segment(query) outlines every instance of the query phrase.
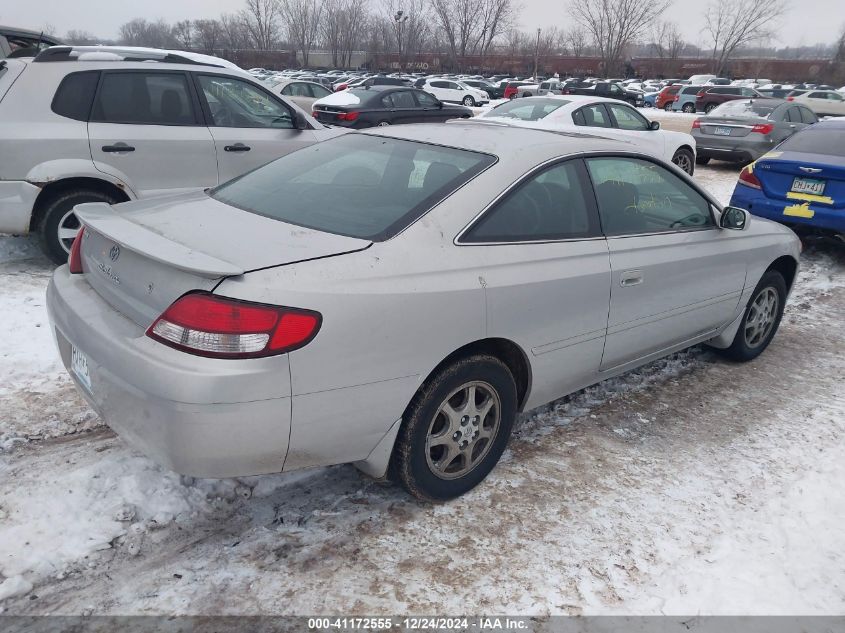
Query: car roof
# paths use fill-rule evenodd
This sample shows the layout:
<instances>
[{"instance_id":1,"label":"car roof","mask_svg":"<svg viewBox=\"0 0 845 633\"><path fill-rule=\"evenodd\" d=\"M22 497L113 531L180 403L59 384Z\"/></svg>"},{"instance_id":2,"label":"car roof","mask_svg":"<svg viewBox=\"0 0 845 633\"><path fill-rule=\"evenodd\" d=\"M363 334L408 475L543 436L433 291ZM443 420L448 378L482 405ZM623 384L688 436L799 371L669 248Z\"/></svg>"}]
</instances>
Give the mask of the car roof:
<instances>
[{"instance_id":1,"label":"car roof","mask_svg":"<svg viewBox=\"0 0 845 633\"><path fill-rule=\"evenodd\" d=\"M42 32L26 29L15 27L9 27L0 25L0 34L5 35L33 37L42 37L45 42L59 42L58 38L54 37Z\"/></svg>"},{"instance_id":2,"label":"car roof","mask_svg":"<svg viewBox=\"0 0 845 633\"><path fill-rule=\"evenodd\" d=\"M806 129L810 129L817 130L822 128L826 129L845 130L845 116L821 120Z\"/></svg>"},{"instance_id":3,"label":"car roof","mask_svg":"<svg viewBox=\"0 0 845 633\"><path fill-rule=\"evenodd\" d=\"M233 71L247 77L254 77L252 75L235 64L222 58L189 51L126 46L71 46L59 45L49 47L43 50L34 58L34 62L58 62L80 64L103 63L144 64L144 67L149 67L150 62L172 65L183 64L193 64Z\"/></svg>"},{"instance_id":4,"label":"car roof","mask_svg":"<svg viewBox=\"0 0 845 633\"><path fill-rule=\"evenodd\" d=\"M513 158L519 155L530 156L533 161L540 162L559 156L575 153L593 151L609 151L632 152L632 145L621 140L611 139L587 133L531 129L493 122L478 122L459 120L446 123L438 123L371 128L358 133L363 133L433 144L491 154L503 159Z\"/></svg>"}]
</instances>

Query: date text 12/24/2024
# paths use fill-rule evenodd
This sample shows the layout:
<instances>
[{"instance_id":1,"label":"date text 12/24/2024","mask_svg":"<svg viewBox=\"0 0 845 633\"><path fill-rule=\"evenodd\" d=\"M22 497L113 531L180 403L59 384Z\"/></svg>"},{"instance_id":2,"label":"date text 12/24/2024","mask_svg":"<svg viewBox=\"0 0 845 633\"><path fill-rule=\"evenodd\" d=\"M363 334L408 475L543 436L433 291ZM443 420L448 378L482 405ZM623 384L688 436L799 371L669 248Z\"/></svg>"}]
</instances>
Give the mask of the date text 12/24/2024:
<instances>
[{"instance_id":1,"label":"date text 12/24/2024","mask_svg":"<svg viewBox=\"0 0 845 633\"><path fill-rule=\"evenodd\" d=\"M334 618L308 618L308 631L336 631L369 630L382 631L392 629L396 627L402 630L434 631L451 630L471 631L492 630L527 630L529 621L525 618L491 617L468 618L464 617L412 617L400 618L378 617L338 617Z\"/></svg>"}]
</instances>

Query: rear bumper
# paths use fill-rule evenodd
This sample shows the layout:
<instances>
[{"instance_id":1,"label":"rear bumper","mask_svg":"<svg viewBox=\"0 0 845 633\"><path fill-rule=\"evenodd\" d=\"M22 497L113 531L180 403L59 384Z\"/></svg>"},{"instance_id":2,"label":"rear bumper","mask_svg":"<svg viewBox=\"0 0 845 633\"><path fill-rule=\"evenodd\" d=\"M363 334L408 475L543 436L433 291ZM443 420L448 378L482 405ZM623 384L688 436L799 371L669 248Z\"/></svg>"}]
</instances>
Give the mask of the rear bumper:
<instances>
[{"instance_id":1,"label":"rear bumper","mask_svg":"<svg viewBox=\"0 0 845 633\"><path fill-rule=\"evenodd\" d=\"M829 231L835 233L845 233L845 210L841 209L837 210L825 205L792 201L776 200L766 197L763 192L743 185L737 185L732 196L730 204L746 209L754 215L762 217L794 227L814 230Z\"/></svg>"},{"instance_id":2,"label":"rear bumper","mask_svg":"<svg viewBox=\"0 0 845 633\"><path fill-rule=\"evenodd\" d=\"M28 234L34 205L41 189L27 181L6 181L0 180L0 233Z\"/></svg>"},{"instance_id":3,"label":"rear bumper","mask_svg":"<svg viewBox=\"0 0 845 633\"><path fill-rule=\"evenodd\" d=\"M734 162L746 162L755 160L771 150L776 144L760 134L752 135L760 138L756 140L748 136L731 138L699 133L693 134L697 144L697 156Z\"/></svg>"},{"instance_id":4,"label":"rear bumper","mask_svg":"<svg viewBox=\"0 0 845 633\"><path fill-rule=\"evenodd\" d=\"M47 306L51 324L62 360L83 395L108 425L130 444L165 466L180 473L202 477L246 476L282 471L287 453L291 419L290 376L287 355L244 362L201 358L173 350L146 337L143 329L110 307L91 287L82 275L70 275L65 265L55 272L47 291ZM88 391L71 369L71 345L87 357L91 386Z\"/></svg>"}]
</instances>

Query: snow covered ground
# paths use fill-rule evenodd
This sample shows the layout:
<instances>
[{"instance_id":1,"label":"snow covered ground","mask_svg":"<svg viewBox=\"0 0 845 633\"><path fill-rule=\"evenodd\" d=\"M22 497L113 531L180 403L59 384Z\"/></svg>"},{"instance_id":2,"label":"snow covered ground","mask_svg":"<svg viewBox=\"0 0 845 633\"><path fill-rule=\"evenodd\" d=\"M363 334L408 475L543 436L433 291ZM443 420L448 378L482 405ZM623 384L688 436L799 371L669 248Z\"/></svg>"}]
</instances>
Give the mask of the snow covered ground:
<instances>
[{"instance_id":1,"label":"snow covered ground","mask_svg":"<svg viewBox=\"0 0 845 633\"><path fill-rule=\"evenodd\" d=\"M845 328L845 253L830 248L810 247L781 329L769 351L751 365L730 364L697 347L524 415L502 462L484 484L465 497L445 505L420 505L391 485L374 482L347 466L239 480L206 481L180 478L129 449L102 424L77 395L56 359L44 309L44 291L51 268L28 238L0 238L0 314L5 332L0 361L0 606L6 613L117 614L449 613L592 614L837 614L845 609L845 395ZM737 169L719 164L698 168L696 176L723 201L730 197Z\"/></svg>"}]
</instances>

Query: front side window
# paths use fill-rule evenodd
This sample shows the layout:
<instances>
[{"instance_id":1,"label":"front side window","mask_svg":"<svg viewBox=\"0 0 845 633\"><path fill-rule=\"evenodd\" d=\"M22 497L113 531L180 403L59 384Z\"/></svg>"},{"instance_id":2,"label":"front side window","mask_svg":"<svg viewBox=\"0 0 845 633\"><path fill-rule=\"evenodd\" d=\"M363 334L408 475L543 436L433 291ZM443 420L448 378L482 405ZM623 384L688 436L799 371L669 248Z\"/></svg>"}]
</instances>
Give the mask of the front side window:
<instances>
[{"instance_id":1,"label":"front side window","mask_svg":"<svg viewBox=\"0 0 845 633\"><path fill-rule=\"evenodd\" d=\"M495 157L486 154L410 141L359 134L349 134L306 147L211 190L210 195L219 201L255 214L292 224L330 233L377 241L389 239L421 217L425 212L462 185L495 162Z\"/></svg>"},{"instance_id":2,"label":"front side window","mask_svg":"<svg viewBox=\"0 0 845 633\"><path fill-rule=\"evenodd\" d=\"M799 109L801 113L801 118L802 122L808 124L812 124L817 123L819 119L812 111L807 108L802 106Z\"/></svg>"},{"instance_id":3,"label":"front side window","mask_svg":"<svg viewBox=\"0 0 845 633\"><path fill-rule=\"evenodd\" d=\"M312 96L309 89L309 84L301 82L295 82L288 85L282 90L282 94L288 96L308 97Z\"/></svg>"},{"instance_id":4,"label":"front side window","mask_svg":"<svg viewBox=\"0 0 845 633\"><path fill-rule=\"evenodd\" d=\"M92 111L91 120L95 122L158 125L195 125L196 121L186 75L182 73L140 72L106 72L103 77Z\"/></svg>"},{"instance_id":5,"label":"front side window","mask_svg":"<svg viewBox=\"0 0 845 633\"><path fill-rule=\"evenodd\" d=\"M620 129L634 131L644 131L649 129L649 125L645 118L631 108L627 107L623 105L610 103L608 107L616 121L617 125Z\"/></svg>"},{"instance_id":6,"label":"front side window","mask_svg":"<svg viewBox=\"0 0 845 633\"><path fill-rule=\"evenodd\" d=\"M414 92L414 94L418 103L421 107L428 108L438 107L439 101L435 97L425 92L421 91Z\"/></svg>"},{"instance_id":7,"label":"front side window","mask_svg":"<svg viewBox=\"0 0 845 633\"><path fill-rule=\"evenodd\" d=\"M614 236L684 230L694 228L708 228L714 226L709 203L703 196L673 173L658 165L641 159L615 157L587 159L588 170L592 180L598 204L603 230L608 236Z\"/></svg>"},{"instance_id":8,"label":"front side window","mask_svg":"<svg viewBox=\"0 0 845 633\"><path fill-rule=\"evenodd\" d=\"M388 107L400 109L416 108L417 107L412 95L409 91L398 91L385 96L390 100L392 105Z\"/></svg>"},{"instance_id":9,"label":"front side window","mask_svg":"<svg viewBox=\"0 0 845 633\"><path fill-rule=\"evenodd\" d=\"M219 127L252 128L294 128L291 112L261 89L245 81L226 76L201 75L199 79L203 94L208 105L213 125Z\"/></svg>"},{"instance_id":10,"label":"front side window","mask_svg":"<svg viewBox=\"0 0 845 633\"><path fill-rule=\"evenodd\" d=\"M546 169L538 175L534 175L510 192L474 224L461 241L479 243L533 241L586 238L597 234L598 230L586 201L577 163L570 161Z\"/></svg>"}]
</instances>

